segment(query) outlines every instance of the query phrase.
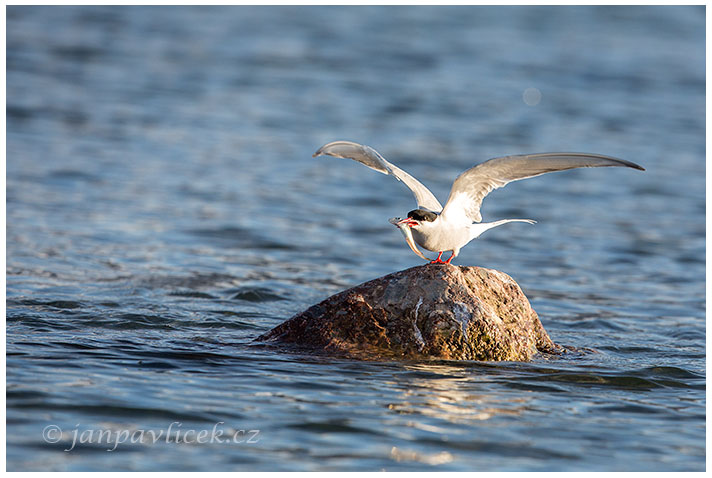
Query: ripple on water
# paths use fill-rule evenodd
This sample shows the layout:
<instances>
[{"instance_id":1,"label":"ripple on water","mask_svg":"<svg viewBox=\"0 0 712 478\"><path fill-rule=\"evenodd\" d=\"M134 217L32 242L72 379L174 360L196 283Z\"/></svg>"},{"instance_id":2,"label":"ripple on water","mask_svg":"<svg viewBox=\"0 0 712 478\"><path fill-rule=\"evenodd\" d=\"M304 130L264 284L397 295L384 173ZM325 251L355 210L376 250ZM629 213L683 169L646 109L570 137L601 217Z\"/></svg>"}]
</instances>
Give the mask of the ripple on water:
<instances>
[{"instance_id":1,"label":"ripple on water","mask_svg":"<svg viewBox=\"0 0 712 478\"><path fill-rule=\"evenodd\" d=\"M252 230L233 227L224 227L213 229L197 229L186 231L190 234L204 238L210 239L218 245L224 247L244 249L244 248L270 250L294 250L295 246L259 235Z\"/></svg>"},{"instance_id":2,"label":"ripple on water","mask_svg":"<svg viewBox=\"0 0 712 478\"><path fill-rule=\"evenodd\" d=\"M260 287L244 287L235 291L231 298L234 300L238 300L252 302L269 302L286 300L286 298L266 288Z\"/></svg>"},{"instance_id":3,"label":"ripple on water","mask_svg":"<svg viewBox=\"0 0 712 478\"><path fill-rule=\"evenodd\" d=\"M6 364L7 466L9 470L58 470L445 471L699 471L705 468L705 7L451 7L383 8L263 7L201 8L8 6L7 11L7 231ZM455 175L489 156L562 148L598 152L642 162L647 172L598 170L547 175L493 192L483 205L488 218L533 217L536 227L495 228L462 251L458 262L502 270L520 282L553 339L567 347L562 356L539 356L530 363L424 362L355 362L300 348L252 343L255 337L328 295L416 263L386 219L414 208L404 185L350 161L312 160L314 149L340 137L370 144L430 187L443 200ZM175 421L184 429L260 429L257 444L124 443L111 453L91 442L65 453L73 429L164 430ZM66 430L59 444L44 443L41 431L52 422ZM543 97L536 107L521 100L526 88L540 88Z\"/></svg>"}]
</instances>

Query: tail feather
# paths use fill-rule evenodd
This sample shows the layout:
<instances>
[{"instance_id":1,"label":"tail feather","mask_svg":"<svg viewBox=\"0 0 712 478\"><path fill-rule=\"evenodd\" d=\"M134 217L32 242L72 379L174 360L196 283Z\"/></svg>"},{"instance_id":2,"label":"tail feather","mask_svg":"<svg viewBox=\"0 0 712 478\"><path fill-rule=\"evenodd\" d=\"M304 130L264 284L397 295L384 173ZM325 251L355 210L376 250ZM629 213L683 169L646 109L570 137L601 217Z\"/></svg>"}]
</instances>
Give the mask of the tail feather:
<instances>
[{"instance_id":1,"label":"tail feather","mask_svg":"<svg viewBox=\"0 0 712 478\"><path fill-rule=\"evenodd\" d=\"M470 227L472 234L472 239L479 237L483 233L488 230L501 225L512 222L522 222L530 224L534 224L537 222L535 220L527 219L506 219L488 223L473 223Z\"/></svg>"}]
</instances>

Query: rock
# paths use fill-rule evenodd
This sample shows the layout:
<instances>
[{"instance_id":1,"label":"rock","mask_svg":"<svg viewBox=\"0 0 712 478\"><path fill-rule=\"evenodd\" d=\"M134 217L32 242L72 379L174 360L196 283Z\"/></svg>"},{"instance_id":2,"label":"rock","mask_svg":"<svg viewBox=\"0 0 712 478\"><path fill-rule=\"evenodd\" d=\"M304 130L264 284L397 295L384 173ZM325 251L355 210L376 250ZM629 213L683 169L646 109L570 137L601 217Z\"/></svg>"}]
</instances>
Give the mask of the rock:
<instances>
[{"instance_id":1,"label":"rock","mask_svg":"<svg viewBox=\"0 0 712 478\"><path fill-rule=\"evenodd\" d=\"M261 336L257 340L296 344L356 358L377 360L398 358L403 359L498 360L527 361L539 351L556 354L559 349L550 339L520 288L512 278L499 271L477 267L427 264L387 275L336 294L300 313Z\"/></svg>"}]
</instances>

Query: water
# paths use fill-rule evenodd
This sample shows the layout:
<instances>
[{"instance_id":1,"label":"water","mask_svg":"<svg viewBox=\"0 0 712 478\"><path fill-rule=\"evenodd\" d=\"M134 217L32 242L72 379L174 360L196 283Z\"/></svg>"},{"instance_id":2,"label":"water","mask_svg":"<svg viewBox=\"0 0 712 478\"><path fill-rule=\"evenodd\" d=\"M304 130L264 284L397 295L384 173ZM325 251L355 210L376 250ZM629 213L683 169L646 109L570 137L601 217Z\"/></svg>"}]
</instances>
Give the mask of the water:
<instances>
[{"instance_id":1,"label":"water","mask_svg":"<svg viewBox=\"0 0 712 478\"><path fill-rule=\"evenodd\" d=\"M705 466L705 7L566 8L297 8L40 8L12 6L7 9L7 464L8 470L704 470ZM642 163L648 171L613 169L571 171L515 183L492 193L482 205L485 221L515 216L536 219L538 225L511 224L489 232L463 250L456 263L501 269L518 280L555 342L583 349L581 353L523 363L431 362L360 362L255 346L250 340L306 307L345 288L420 263L386 219L412 210L414 202L403 185L349 161L310 157L319 146L338 138L368 143L428 185L444 201L452 179L463 169L495 155L558 150L598 152Z\"/></svg>"}]
</instances>

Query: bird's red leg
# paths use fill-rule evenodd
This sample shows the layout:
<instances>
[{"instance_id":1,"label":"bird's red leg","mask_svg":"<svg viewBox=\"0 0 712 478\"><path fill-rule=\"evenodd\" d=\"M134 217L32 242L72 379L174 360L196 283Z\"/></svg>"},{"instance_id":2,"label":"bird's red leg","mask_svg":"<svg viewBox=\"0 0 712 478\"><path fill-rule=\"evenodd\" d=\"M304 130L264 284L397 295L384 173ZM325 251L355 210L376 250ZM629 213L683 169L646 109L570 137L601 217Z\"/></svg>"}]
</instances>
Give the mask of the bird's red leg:
<instances>
[{"instance_id":1,"label":"bird's red leg","mask_svg":"<svg viewBox=\"0 0 712 478\"><path fill-rule=\"evenodd\" d=\"M455 256L455 254L453 251L451 255L445 262L444 260L444 263L449 264L450 264L452 260Z\"/></svg>"},{"instance_id":2,"label":"bird's red leg","mask_svg":"<svg viewBox=\"0 0 712 478\"><path fill-rule=\"evenodd\" d=\"M440 251L437 258L429 263L432 263L430 264L440 263L444 263L441 259L441 257L443 253L443 251Z\"/></svg>"}]
</instances>

